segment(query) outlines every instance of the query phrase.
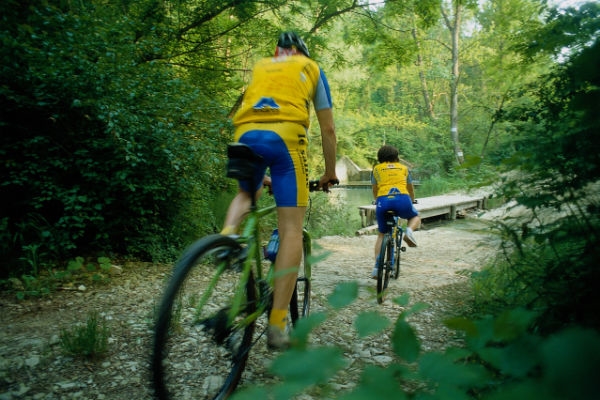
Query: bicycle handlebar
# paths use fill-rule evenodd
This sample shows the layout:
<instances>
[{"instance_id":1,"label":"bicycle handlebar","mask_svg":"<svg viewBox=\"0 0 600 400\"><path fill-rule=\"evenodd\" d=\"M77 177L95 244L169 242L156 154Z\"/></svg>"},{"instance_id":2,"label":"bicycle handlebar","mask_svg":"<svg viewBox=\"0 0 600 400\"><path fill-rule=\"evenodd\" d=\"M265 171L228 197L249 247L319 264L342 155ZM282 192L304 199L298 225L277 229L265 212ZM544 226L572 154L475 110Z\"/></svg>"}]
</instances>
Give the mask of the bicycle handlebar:
<instances>
[{"instance_id":1,"label":"bicycle handlebar","mask_svg":"<svg viewBox=\"0 0 600 400\"><path fill-rule=\"evenodd\" d=\"M309 181L309 191L311 192L323 190L325 192L329 192L329 186L325 185L324 184L321 188L319 185L320 181L318 180L313 180ZM339 180L335 179L336 180L331 180L326 183L328 183L334 185L335 185L339 184Z\"/></svg>"}]
</instances>

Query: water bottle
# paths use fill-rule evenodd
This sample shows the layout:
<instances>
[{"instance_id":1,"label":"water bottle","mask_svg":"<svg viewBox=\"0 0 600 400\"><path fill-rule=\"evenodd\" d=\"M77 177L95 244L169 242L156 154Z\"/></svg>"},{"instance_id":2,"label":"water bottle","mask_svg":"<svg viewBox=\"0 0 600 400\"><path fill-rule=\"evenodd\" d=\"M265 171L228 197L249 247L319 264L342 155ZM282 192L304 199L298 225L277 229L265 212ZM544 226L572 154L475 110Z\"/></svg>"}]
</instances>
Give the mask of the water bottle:
<instances>
[{"instance_id":1,"label":"water bottle","mask_svg":"<svg viewBox=\"0 0 600 400\"><path fill-rule=\"evenodd\" d=\"M278 229L274 229L272 233L266 249L266 258L273 262L275 261L278 252L279 246L279 238Z\"/></svg>"}]
</instances>

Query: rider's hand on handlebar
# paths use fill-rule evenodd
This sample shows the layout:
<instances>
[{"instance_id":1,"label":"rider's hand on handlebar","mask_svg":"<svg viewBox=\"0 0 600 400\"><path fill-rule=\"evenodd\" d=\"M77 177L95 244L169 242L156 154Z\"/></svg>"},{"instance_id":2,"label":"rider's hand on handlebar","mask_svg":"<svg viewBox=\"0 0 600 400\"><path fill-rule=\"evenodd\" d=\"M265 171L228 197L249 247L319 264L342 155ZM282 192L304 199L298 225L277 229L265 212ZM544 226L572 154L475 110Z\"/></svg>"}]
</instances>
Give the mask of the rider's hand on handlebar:
<instances>
[{"instance_id":1,"label":"rider's hand on handlebar","mask_svg":"<svg viewBox=\"0 0 600 400\"><path fill-rule=\"evenodd\" d=\"M332 176L324 174L319 180L319 188L325 192L329 192L330 187L339 183L338 177L334 175Z\"/></svg>"}]
</instances>

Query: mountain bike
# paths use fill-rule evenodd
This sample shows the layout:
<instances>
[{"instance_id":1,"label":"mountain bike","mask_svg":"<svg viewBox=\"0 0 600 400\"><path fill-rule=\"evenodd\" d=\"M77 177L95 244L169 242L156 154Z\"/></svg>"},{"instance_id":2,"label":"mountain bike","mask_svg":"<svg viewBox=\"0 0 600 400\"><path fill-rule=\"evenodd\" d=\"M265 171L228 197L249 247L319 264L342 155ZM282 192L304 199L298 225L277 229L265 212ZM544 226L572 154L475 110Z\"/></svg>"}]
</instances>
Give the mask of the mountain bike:
<instances>
[{"instance_id":1,"label":"mountain bike","mask_svg":"<svg viewBox=\"0 0 600 400\"><path fill-rule=\"evenodd\" d=\"M252 347L266 334L268 316L272 305L274 265L267 260L261 239L261 221L276 210L275 204L258 209L255 193L251 193L252 205L240 235L232 236L213 234L200 239L191 245L176 264L163 296L155 325L151 366L155 395L160 399L196 399L203 398L224 399L231 395L240 381ZM295 288L289 306L290 325L295 325L298 319L309 314L311 298L311 236L305 228L303 234L303 255ZM228 146L228 178L250 180L262 158L245 145L237 143ZM309 181L309 191L320 190L318 181ZM307 214L310 219L310 202Z\"/></svg>"},{"instance_id":2,"label":"mountain bike","mask_svg":"<svg viewBox=\"0 0 600 400\"><path fill-rule=\"evenodd\" d=\"M400 272L400 265L401 253L406 251L406 247L402 245L404 231L401 223L402 219L397 216L393 211L386 212L386 225L391 228L384 236L382 242L381 247L377 261L377 300L379 304L383 303L388 285L390 276L397 280Z\"/></svg>"}]
</instances>

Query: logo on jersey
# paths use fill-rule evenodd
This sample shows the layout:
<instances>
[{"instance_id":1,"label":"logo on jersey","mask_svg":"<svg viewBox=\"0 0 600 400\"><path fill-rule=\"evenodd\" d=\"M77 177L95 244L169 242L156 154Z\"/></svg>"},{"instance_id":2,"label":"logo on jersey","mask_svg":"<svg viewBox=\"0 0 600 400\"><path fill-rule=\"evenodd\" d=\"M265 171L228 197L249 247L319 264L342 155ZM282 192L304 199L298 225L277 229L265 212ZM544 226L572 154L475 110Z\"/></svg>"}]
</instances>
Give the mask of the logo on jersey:
<instances>
[{"instance_id":1,"label":"logo on jersey","mask_svg":"<svg viewBox=\"0 0 600 400\"><path fill-rule=\"evenodd\" d=\"M276 103L274 99L269 97L263 97L259 99L259 100L253 107L254 110L266 111L277 110L281 107Z\"/></svg>"}]
</instances>

